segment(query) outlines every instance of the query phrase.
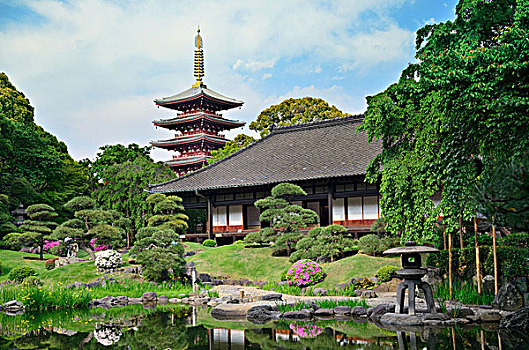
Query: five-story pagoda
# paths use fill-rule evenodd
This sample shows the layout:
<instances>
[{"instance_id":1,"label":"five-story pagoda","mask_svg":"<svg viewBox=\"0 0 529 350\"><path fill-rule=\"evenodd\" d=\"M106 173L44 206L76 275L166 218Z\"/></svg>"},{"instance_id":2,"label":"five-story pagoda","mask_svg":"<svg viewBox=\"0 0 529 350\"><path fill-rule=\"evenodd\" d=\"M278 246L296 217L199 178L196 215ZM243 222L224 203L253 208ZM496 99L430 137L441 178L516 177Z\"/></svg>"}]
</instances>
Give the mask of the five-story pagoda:
<instances>
[{"instance_id":1,"label":"five-story pagoda","mask_svg":"<svg viewBox=\"0 0 529 350\"><path fill-rule=\"evenodd\" d=\"M156 105L177 111L177 115L169 119L162 119L153 121L154 125L175 131L175 137L167 140L150 141L152 146L158 147L178 152L172 159L166 162L179 176L201 168L211 156L211 151L223 147L228 140L220 132L243 126L244 122L222 118L221 111L243 106L243 101L241 101L226 97L208 88L202 81L204 73L203 42L198 28L195 40L194 65L194 75L197 81L191 88L172 96L154 100Z\"/></svg>"}]
</instances>

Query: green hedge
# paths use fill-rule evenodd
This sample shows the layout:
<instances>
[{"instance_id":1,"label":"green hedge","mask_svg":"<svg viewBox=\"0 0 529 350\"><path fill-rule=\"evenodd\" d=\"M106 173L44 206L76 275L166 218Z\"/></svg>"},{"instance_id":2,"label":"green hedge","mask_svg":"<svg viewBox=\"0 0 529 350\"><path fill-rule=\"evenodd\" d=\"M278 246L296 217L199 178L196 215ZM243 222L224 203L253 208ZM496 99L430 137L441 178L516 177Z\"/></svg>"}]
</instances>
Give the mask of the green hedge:
<instances>
[{"instance_id":1,"label":"green hedge","mask_svg":"<svg viewBox=\"0 0 529 350\"><path fill-rule=\"evenodd\" d=\"M529 249L505 246L501 247L497 247L497 252L500 276L507 280L511 280L516 277L529 276ZM452 249L453 261L453 271L454 275L463 279L468 279L475 275L475 251L474 247L461 249ZM480 263L482 276L489 275L494 275L494 268L493 249L489 246L480 247ZM426 262L430 266L439 267L441 274L448 274L448 250L444 250L437 253L430 254Z\"/></svg>"}]
</instances>

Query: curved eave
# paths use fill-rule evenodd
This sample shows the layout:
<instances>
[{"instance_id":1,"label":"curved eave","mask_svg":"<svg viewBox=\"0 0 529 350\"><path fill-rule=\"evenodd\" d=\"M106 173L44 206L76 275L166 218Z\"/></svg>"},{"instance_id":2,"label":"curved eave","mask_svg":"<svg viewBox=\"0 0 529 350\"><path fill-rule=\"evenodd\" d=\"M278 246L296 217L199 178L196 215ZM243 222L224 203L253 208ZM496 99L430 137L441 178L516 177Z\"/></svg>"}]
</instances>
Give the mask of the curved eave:
<instances>
[{"instance_id":1,"label":"curved eave","mask_svg":"<svg viewBox=\"0 0 529 350\"><path fill-rule=\"evenodd\" d=\"M176 139L164 140L152 141L149 143L153 146L161 148L176 148L179 146L187 146L194 143L205 142L213 145L217 145L224 146L228 140L220 138L212 137L205 135L202 136Z\"/></svg>"},{"instance_id":2,"label":"curved eave","mask_svg":"<svg viewBox=\"0 0 529 350\"><path fill-rule=\"evenodd\" d=\"M246 123L242 121L235 120L231 120L219 117L215 117L204 114L200 114L200 115L184 117L179 117L170 119L166 119L154 120L153 123L156 126L167 128L173 126L189 124L195 121L202 119L207 121L211 124L216 125L222 125L226 129L230 129L244 126Z\"/></svg>"},{"instance_id":3,"label":"curved eave","mask_svg":"<svg viewBox=\"0 0 529 350\"><path fill-rule=\"evenodd\" d=\"M217 93L214 93L217 97L209 94L201 88L199 92L192 95L182 96L185 92L181 94L170 97L159 99L155 99L154 102L156 105L176 110L180 110L182 106L192 101L201 99L205 99L217 106L219 110L224 110L242 106L245 103L242 101L227 98Z\"/></svg>"},{"instance_id":4,"label":"curved eave","mask_svg":"<svg viewBox=\"0 0 529 350\"><path fill-rule=\"evenodd\" d=\"M193 157L166 161L165 164L171 167L176 167L196 164L203 163L207 162L208 157L204 156L200 156L202 157Z\"/></svg>"}]
</instances>

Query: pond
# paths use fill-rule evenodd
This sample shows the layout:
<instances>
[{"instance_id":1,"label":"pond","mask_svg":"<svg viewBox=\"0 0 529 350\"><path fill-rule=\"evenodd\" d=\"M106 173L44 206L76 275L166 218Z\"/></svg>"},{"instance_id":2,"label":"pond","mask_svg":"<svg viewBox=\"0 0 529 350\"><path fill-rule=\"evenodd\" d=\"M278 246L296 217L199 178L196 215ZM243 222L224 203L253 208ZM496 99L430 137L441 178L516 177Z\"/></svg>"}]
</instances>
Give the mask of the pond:
<instances>
[{"instance_id":1,"label":"pond","mask_svg":"<svg viewBox=\"0 0 529 350\"><path fill-rule=\"evenodd\" d=\"M0 314L0 349L180 349L340 349L344 348L361 349L501 349L529 349L529 335L516 332L477 328L453 328L417 333L394 332L382 329L369 322L341 321L290 322L286 321L258 325L247 322L219 321L212 318L207 310L175 305L158 307L154 309L144 309L140 304L121 308L74 310L13 316Z\"/></svg>"}]
</instances>

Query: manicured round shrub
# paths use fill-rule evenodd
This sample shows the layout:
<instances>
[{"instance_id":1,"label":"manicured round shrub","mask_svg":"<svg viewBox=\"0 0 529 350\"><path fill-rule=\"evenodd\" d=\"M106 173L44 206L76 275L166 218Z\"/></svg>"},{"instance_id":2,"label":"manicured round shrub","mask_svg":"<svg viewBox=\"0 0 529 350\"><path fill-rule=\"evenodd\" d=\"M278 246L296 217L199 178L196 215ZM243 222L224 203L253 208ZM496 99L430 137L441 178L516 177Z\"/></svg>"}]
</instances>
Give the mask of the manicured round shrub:
<instances>
[{"instance_id":1,"label":"manicured round shrub","mask_svg":"<svg viewBox=\"0 0 529 350\"><path fill-rule=\"evenodd\" d=\"M393 274L398 270L398 268L394 266L383 266L377 271L377 275L380 281L382 282L386 282L392 279Z\"/></svg>"},{"instance_id":2,"label":"manicured round shrub","mask_svg":"<svg viewBox=\"0 0 529 350\"><path fill-rule=\"evenodd\" d=\"M377 255L379 252L379 248L380 240L377 235L373 234L368 234L368 235L361 237L358 242L358 249L368 255Z\"/></svg>"},{"instance_id":3,"label":"manicured round shrub","mask_svg":"<svg viewBox=\"0 0 529 350\"><path fill-rule=\"evenodd\" d=\"M55 259L50 259L46 260L45 264L45 268L48 270L54 269L55 267L55 261L59 259L53 258Z\"/></svg>"},{"instance_id":4,"label":"manicured round shrub","mask_svg":"<svg viewBox=\"0 0 529 350\"><path fill-rule=\"evenodd\" d=\"M291 268L289 268L285 269L281 274L280 279L282 281L286 281L287 279L287 274L290 269Z\"/></svg>"},{"instance_id":5,"label":"manicured round shrub","mask_svg":"<svg viewBox=\"0 0 529 350\"><path fill-rule=\"evenodd\" d=\"M96 253L96 257L95 262L96 267L106 269L119 268L122 264L122 259L120 253L114 250L105 250Z\"/></svg>"},{"instance_id":6,"label":"manicured round shrub","mask_svg":"<svg viewBox=\"0 0 529 350\"><path fill-rule=\"evenodd\" d=\"M380 240L376 255L381 254L386 250L402 245L400 243L400 238L396 237L384 237L380 239Z\"/></svg>"},{"instance_id":7,"label":"manicured round shrub","mask_svg":"<svg viewBox=\"0 0 529 350\"><path fill-rule=\"evenodd\" d=\"M30 276L36 276L36 272L35 271L32 267L28 266L22 266L14 268L10 271L8 275L8 279L11 280L18 282L21 282L26 278Z\"/></svg>"},{"instance_id":8,"label":"manicured round shrub","mask_svg":"<svg viewBox=\"0 0 529 350\"><path fill-rule=\"evenodd\" d=\"M238 240L233 243L235 244L244 244L244 241L242 240Z\"/></svg>"},{"instance_id":9,"label":"manicured round shrub","mask_svg":"<svg viewBox=\"0 0 529 350\"><path fill-rule=\"evenodd\" d=\"M216 242L215 241L211 239L209 239L205 240L202 244L203 246L210 247L214 247L216 246Z\"/></svg>"},{"instance_id":10,"label":"manicured round shrub","mask_svg":"<svg viewBox=\"0 0 529 350\"><path fill-rule=\"evenodd\" d=\"M315 262L310 260L299 260L291 266L286 275L287 283L290 285L295 285L300 287L304 287L313 285L322 281L326 276L324 271L322 267Z\"/></svg>"}]
</instances>

